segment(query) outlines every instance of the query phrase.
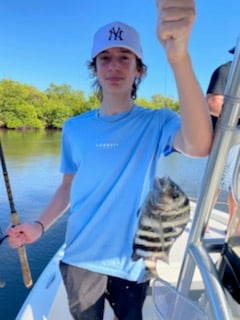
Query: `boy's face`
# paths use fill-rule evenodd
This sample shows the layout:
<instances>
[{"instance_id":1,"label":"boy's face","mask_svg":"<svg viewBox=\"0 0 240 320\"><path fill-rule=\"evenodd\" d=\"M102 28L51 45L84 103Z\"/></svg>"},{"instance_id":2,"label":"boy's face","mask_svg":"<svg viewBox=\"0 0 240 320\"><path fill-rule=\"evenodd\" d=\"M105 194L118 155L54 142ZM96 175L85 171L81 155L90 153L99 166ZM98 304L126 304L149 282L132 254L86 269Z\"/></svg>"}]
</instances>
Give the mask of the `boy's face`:
<instances>
[{"instance_id":1,"label":"boy's face","mask_svg":"<svg viewBox=\"0 0 240 320\"><path fill-rule=\"evenodd\" d=\"M136 77L140 77L141 75L137 68L137 63L136 56L134 53L127 49L119 47L115 47L106 50L102 52L97 56L96 61L96 75L98 79L104 93L126 93L131 95L132 86Z\"/></svg>"}]
</instances>

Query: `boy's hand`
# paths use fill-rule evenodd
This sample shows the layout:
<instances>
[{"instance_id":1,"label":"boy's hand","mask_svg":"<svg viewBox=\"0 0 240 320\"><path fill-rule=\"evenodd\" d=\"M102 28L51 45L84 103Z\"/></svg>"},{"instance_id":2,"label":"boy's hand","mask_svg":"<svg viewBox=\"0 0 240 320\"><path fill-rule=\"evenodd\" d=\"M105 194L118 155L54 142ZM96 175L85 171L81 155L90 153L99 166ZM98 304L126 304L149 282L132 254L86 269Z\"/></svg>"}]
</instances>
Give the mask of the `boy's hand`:
<instances>
[{"instance_id":1,"label":"boy's hand","mask_svg":"<svg viewBox=\"0 0 240 320\"><path fill-rule=\"evenodd\" d=\"M176 63L188 55L188 42L190 35L192 26L195 19L195 4L193 0L156 0L158 14L157 33L159 41L163 44L169 61L172 64Z\"/></svg>"},{"instance_id":2,"label":"boy's hand","mask_svg":"<svg viewBox=\"0 0 240 320\"><path fill-rule=\"evenodd\" d=\"M21 224L14 226L10 226L6 231L6 232L8 236L8 241L9 245L13 248L18 248L26 244L36 241L40 236L41 238L42 232L41 228L38 224L34 223L32 224Z\"/></svg>"}]
</instances>

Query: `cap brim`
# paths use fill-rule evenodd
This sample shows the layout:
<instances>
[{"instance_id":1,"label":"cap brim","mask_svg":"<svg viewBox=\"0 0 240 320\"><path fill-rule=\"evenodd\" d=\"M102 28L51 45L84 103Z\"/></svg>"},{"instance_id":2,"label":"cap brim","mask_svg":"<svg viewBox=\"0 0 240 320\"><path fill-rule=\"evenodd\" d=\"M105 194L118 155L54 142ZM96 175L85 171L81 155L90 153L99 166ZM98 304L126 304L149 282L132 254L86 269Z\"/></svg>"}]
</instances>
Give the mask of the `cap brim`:
<instances>
[{"instance_id":1,"label":"cap brim","mask_svg":"<svg viewBox=\"0 0 240 320\"><path fill-rule=\"evenodd\" d=\"M98 51L96 51L93 53L92 54L92 58L95 58L97 55L106 50L109 49L116 47L123 48L127 49L133 53L141 60L143 59L142 55L138 55L140 54L128 46L126 45L116 44L118 45L111 45L107 46L103 49Z\"/></svg>"}]
</instances>

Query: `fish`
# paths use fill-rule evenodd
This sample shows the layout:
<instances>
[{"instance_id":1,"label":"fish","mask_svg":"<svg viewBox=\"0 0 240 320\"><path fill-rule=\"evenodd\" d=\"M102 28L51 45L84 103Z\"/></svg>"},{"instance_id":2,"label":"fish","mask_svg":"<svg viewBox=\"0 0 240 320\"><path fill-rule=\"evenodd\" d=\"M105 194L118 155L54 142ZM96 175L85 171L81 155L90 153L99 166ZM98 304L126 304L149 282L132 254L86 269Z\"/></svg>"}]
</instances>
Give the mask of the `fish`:
<instances>
[{"instance_id":1,"label":"fish","mask_svg":"<svg viewBox=\"0 0 240 320\"><path fill-rule=\"evenodd\" d=\"M144 201L139 210L139 220L133 243L133 252L132 256L133 262L143 257L145 264L147 270L152 272L152 276L157 276L157 260L160 259L167 262L170 251L174 243L184 230L190 218L190 203L189 199L183 190L170 177L166 176L162 178L156 176L153 182L153 186L146 196Z\"/></svg>"}]
</instances>

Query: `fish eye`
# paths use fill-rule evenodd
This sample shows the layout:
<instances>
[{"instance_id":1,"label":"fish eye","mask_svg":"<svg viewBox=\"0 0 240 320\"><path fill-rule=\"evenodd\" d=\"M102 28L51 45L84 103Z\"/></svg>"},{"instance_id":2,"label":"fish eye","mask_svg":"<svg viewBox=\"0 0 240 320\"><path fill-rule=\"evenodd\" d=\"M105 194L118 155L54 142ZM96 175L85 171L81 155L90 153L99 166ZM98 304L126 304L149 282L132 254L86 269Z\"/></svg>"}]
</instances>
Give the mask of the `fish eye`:
<instances>
[{"instance_id":1,"label":"fish eye","mask_svg":"<svg viewBox=\"0 0 240 320\"><path fill-rule=\"evenodd\" d=\"M172 195L173 199L175 199L179 197L180 195L178 188L175 186L174 186L172 191Z\"/></svg>"},{"instance_id":2,"label":"fish eye","mask_svg":"<svg viewBox=\"0 0 240 320\"><path fill-rule=\"evenodd\" d=\"M173 195L173 199L175 199L179 197L179 193L175 190L175 192L173 189L172 197Z\"/></svg>"}]
</instances>

